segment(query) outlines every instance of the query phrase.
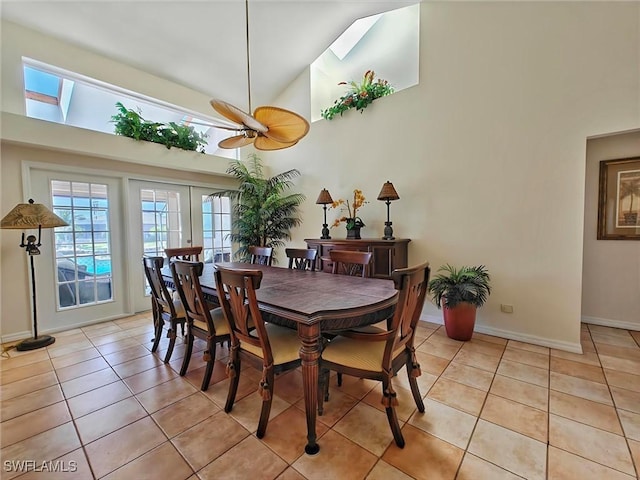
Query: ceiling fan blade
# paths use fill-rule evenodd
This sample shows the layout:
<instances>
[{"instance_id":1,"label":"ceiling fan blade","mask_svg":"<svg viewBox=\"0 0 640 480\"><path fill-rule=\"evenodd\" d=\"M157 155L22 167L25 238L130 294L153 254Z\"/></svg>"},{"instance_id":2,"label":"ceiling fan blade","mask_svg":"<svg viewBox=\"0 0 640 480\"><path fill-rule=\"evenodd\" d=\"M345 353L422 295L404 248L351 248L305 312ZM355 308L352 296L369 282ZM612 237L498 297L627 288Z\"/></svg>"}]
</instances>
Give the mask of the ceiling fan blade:
<instances>
[{"instance_id":1,"label":"ceiling fan blade","mask_svg":"<svg viewBox=\"0 0 640 480\"><path fill-rule=\"evenodd\" d=\"M248 137L244 135L238 135L236 136L230 137L219 142L218 145L219 148L230 149L240 148L253 142L255 138Z\"/></svg>"},{"instance_id":2,"label":"ceiling fan blade","mask_svg":"<svg viewBox=\"0 0 640 480\"><path fill-rule=\"evenodd\" d=\"M291 142L279 142L275 140L263 135L258 135L255 139L254 147L259 150L277 150L287 148L292 146L296 144L298 140Z\"/></svg>"},{"instance_id":3,"label":"ceiling fan blade","mask_svg":"<svg viewBox=\"0 0 640 480\"><path fill-rule=\"evenodd\" d=\"M269 129L265 125L248 114L228 103L217 99L212 99L210 102L211 106L220 114L226 118L236 123L243 125L249 129L264 133Z\"/></svg>"},{"instance_id":4,"label":"ceiling fan blade","mask_svg":"<svg viewBox=\"0 0 640 480\"><path fill-rule=\"evenodd\" d=\"M280 143L295 143L305 136L309 130L309 124L305 118L291 111L277 107L271 106L262 106L255 109L254 116L256 120L267 126L268 130L262 133L267 137Z\"/></svg>"}]
</instances>

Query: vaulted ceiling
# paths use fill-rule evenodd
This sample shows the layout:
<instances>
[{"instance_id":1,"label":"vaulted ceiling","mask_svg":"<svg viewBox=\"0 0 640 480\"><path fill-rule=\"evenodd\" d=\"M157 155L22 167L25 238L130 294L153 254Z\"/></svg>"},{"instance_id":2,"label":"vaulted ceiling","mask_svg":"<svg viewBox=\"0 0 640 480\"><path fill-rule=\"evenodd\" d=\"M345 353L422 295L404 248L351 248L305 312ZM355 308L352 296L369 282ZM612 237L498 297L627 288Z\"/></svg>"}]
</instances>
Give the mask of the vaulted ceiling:
<instances>
[{"instance_id":1,"label":"vaulted ceiling","mask_svg":"<svg viewBox=\"0 0 640 480\"><path fill-rule=\"evenodd\" d=\"M201 92L213 98L221 98L246 110L248 106L247 93L247 48L244 0L205 0L169 1L165 0L89 1L5 1L0 5L3 19L34 29ZM413 4L418 2L371 0L248 0L252 106L270 103L296 78L356 19Z\"/></svg>"}]
</instances>

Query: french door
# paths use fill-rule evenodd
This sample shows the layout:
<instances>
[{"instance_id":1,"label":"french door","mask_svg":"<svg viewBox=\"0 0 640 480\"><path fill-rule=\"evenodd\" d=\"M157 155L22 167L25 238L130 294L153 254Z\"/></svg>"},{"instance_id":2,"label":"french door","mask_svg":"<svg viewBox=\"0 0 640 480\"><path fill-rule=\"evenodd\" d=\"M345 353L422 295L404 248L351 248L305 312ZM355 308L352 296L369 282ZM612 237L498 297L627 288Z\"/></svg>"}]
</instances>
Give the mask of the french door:
<instances>
[{"instance_id":1,"label":"french door","mask_svg":"<svg viewBox=\"0 0 640 480\"><path fill-rule=\"evenodd\" d=\"M139 180L130 180L129 185L130 225L130 259L137 259L131 263L129 270L129 279L133 308L135 312L147 310L151 308L150 300L141 260L143 256L164 256L164 249L192 245L190 190L188 186L143 181Z\"/></svg>"},{"instance_id":2,"label":"french door","mask_svg":"<svg viewBox=\"0 0 640 480\"><path fill-rule=\"evenodd\" d=\"M42 256L36 259L36 285L38 304L38 319L41 332L52 331L84 325L88 319L103 319L119 317L128 312L128 300L125 294L125 274L122 245L123 235L121 196L121 182L116 178L94 175L89 176L75 173L31 169L31 190L38 193L37 201L46 205L67 222L68 226L42 231Z\"/></svg>"},{"instance_id":3,"label":"french door","mask_svg":"<svg viewBox=\"0 0 640 480\"><path fill-rule=\"evenodd\" d=\"M141 260L144 255L153 256L164 256L164 248L197 245L204 246L200 260L204 262L213 262L230 261L232 253L232 246L228 236L231 229L231 204L228 198L207 199L213 189L209 188L133 180L129 184L130 224L130 234L131 258L136 260L131 262L129 281L133 307L136 312L150 309L150 298Z\"/></svg>"}]
</instances>

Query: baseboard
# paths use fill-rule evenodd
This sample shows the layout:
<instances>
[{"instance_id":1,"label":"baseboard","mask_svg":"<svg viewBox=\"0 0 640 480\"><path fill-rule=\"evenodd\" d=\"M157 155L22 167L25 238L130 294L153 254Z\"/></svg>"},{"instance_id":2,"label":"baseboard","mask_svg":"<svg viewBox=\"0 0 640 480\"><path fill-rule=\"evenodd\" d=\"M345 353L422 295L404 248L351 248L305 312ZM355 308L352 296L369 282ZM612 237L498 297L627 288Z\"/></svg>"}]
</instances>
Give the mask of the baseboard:
<instances>
[{"instance_id":1,"label":"baseboard","mask_svg":"<svg viewBox=\"0 0 640 480\"><path fill-rule=\"evenodd\" d=\"M443 320L442 315L436 315L422 314L419 319L419 320L437 324L442 325L444 324Z\"/></svg>"},{"instance_id":2,"label":"baseboard","mask_svg":"<svg viewBox=\"0 0 640 480\"><path fill-rule=\"evenodd\" d=\"M30 331L22 331L24 332L13 333L15 334L2 335L0 338L0 342L4 344L5 343L7 343L19 341L32 337L32 332Z\"/></svg>"},{"instance_id":3,"label":"baseboard","mask_svg":"<svg viewBox=\"0 0 640 480\"><path fill-rule=\"evenodd\" d=\"M636 331L640 331L640 323L609 319L587 316L582 315L581 319L582 323L592 324L597 325L623 329Z\"/></svg>"},{"instance_id":4,"label":"baseboard","mask_svg":"<svg viewBox=\"0 0 640 480\"><path fill-rule=\"evenodd\" d=\"M128 313L124 314L115 315L98 319L93 319L89 321L79 322L75 324L69 324L56 328L46 329L38 328L38 335L43 334L51 335L60 332L88 326L108 321L116 320L134 315L135 314ZM26 331L10 334L0 336L0 342L3 343L19 341L33 337L33 332L31 331Z\"/></svg>"},{"instance_id":5,"label":"baseboard","mask_svg":"<svg viewBox=\"0 0 640 480\"><path fill-rule=\"evenodd\" d=\"M481 325L476 323L474 330L476 332L499 337L556 349L574 353L582 354L582 348L580 343L565 342L511 331ZM443 320L441 316L422 314L420 320L443 325Z\"/></svg>"}]
</instances>

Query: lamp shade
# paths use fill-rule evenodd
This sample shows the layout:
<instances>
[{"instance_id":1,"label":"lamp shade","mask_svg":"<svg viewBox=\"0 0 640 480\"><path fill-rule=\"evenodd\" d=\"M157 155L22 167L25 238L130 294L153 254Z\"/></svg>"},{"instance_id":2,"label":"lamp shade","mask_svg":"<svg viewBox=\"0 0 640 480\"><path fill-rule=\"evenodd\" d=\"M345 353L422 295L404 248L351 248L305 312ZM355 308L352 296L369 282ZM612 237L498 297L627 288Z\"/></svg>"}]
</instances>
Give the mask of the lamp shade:
<instances>
[{"instance_id":1,"label":"lamp shade","mask_svg":"<svg viewBox=\"0 0 640 480\"><path fill-rule=\"evenodd\" d=\"M393 185L390 181L386 181L383 185L381 190L377 198L377 200L385 201L389 200L390 201L397 200L400 198Z\"/></svg>"},{"instance_id":2,"label":"lamp shade","mask_svg":"<svg viewBox=\"0 0 640 480\"><path fill-rule=\"evenodd\" d=\"M316 201L316 204L321 204L325 205L328 204L333 203L333 200L330 194L327 189L322 189Z\"/></svg>"},{"instance_id":3,"label":"lamp shade","mask_svg":"<svg viewBox=\"0 0 640 480\"><path fill-rule=\"evenodd\" d=\"M51 228L63 226L67 226L68 223L48 209L44 204L36 204L33 199L29 199L29 203L22 203L13 208L0 222L0 228L5 229L12 229L47 228Z\"/></svg>"}]
</instances>

